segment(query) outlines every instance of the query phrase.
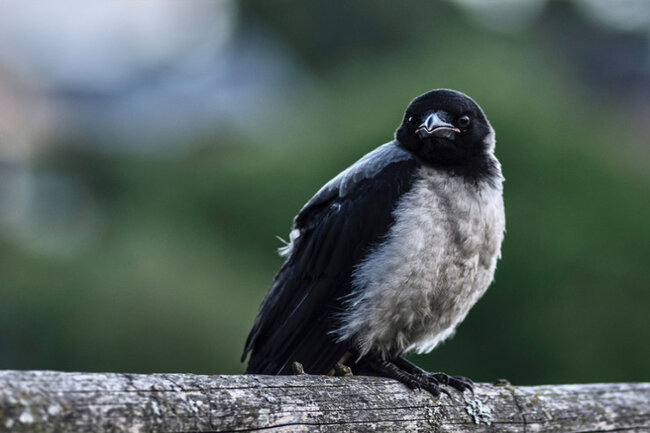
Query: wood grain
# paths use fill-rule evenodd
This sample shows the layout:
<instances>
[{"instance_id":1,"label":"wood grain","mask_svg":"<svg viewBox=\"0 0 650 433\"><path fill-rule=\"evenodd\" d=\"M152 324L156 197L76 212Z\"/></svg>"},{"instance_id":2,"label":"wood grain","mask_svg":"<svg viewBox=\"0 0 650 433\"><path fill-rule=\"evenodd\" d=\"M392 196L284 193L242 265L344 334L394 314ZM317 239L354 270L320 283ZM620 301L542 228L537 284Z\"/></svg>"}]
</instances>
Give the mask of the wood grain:
<instances>
[{"instance_id":1,"label":"wood grain","mask_svg":"<svg viewBox=\"0 0 650 433\"><path fill-rule=\"evenodd\" d=\"M214 376L183 374L68 373L49 371L0 371L0 432L232 432L253 431L276 432L487 432L567 432L608 431L650 432L650 383L563 385L520 387L477 384L475 394L452 391L452 397L434 398L425 391L412 391L392 380L370 377L335 378L303 375L297 376Z\"/></svg>"}]
</instances>

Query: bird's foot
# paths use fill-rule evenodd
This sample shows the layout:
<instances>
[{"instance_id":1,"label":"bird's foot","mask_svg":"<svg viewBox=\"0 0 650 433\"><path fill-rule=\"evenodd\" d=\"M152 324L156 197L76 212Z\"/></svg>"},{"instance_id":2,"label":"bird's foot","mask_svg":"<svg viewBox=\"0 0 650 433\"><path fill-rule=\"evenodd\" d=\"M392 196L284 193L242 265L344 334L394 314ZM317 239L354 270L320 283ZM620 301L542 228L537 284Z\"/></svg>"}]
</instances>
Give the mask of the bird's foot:
<instances>
[{"instance_id":1,"label":"bird's foot","mask_svg":"<svg viewBox=\"0 0 650 433\"><path fill-rule=\"evenodd\" d=\"M298 375L305 374L304 368L302 364L300 362L294 361L292 364L292 371L294 375Z\"/></svg>"},{"instance_id":2,"label":"bird's foot","mask_svg":"<svg viewBox=\"0 0 650 433\"><path fill-rule=\"evenodd\" d=\"M428 372L407 360L400 357L395 359L395 364L400 368L416 376L424 376L430 380L437 382L439 385L450 386L461 392L468 390L473 393L473 381L467 377L457 376L451 376L441 372Z\"/></svg>"},{"instance_id":3,"label":"bird's foot","mask_svg":"<svg viewBox=\"0 0 650 433\"><path fill-rule=\"evenodd\" d=\"M435 379L439 383L443 385L450 386L461 392L468 390L473 393L473 381L467 377L457 376L450 376L445 373L439 372L434 373L426 372L426 376Z\"/></svg>"},{"instance_id":4,"label":"bird's foot","mask_svg":"<svg viewBox=\"0 0 650 433\"><path fill-rule=\"evenodd\" d=\"M448 391L442 387L440 382L435 376L423 371L426 374L413 373L401 368L393 362L385 360L377 356L367 355L365 359L374 372L382 376L397 380L411 389L422 389L432 394L433 396L438 397L441 393L451 397Z\"/></svg>"},{"instance_id":5,"label":"bird's foot","mask_svg":"<svg viewBox=\"0 0 650 433\"><path fill-rule=\"evenodd\" d=\"M446 395L451 398L450 393L444 388L442 383L433 377L423 375L411 374L413 379L410 384L403 382L412 389L422 389L430 392L433 396L438 397L441 393Z\"/></svg>"},{"instance_id":6,"label":"bird's foot","mask_svg":"<svg viewBox=\"0 0 650 433\"><path fill-rule=\"evenodd\" d=\"M338 377L351 377L353 374L352 369L348 366L341 363L337 363L334 367L334 375Z\"/></svg>"}]
</instances>

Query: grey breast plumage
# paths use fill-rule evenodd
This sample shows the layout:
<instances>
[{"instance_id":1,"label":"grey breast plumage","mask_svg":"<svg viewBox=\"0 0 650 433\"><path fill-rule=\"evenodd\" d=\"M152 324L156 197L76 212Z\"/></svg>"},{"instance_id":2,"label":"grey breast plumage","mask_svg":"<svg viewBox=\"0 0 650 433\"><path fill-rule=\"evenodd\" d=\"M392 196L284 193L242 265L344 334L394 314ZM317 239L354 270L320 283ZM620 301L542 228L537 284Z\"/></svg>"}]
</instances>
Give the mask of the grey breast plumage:
<instances>
[{"instance_id":1,"label":"grey breast plumage","mask_svg":"<svg viewBox=\"0 0 650 433\"><path fill-rule=\"evenodd\" d=\"M498 162L494 159L498 172L496 178L474 182L448 172L422 166L418 169L412 189L401 197L394 211L395 222L382 243L378 244L355 269L353 283L354 290L346 301L346 311L341 316L341 325L334 333L340 341L354 340L360 354L375 352L389 358L409 350L428 352L450 335L485 291L492 281L505 228L505 219L502 195L502 178Z\"/></svg>"}]
</instances>

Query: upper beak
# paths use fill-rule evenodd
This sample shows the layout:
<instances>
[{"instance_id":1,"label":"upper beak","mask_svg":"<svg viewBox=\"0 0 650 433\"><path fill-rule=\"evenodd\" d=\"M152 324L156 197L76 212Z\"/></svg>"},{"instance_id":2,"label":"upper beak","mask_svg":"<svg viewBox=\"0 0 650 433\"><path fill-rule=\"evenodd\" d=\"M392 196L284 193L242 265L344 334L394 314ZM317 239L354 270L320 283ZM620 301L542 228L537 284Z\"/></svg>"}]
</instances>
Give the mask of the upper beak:
<instances>
[{"instance_id":1,"label":"upper beak","mask_svg":"<svg viewBox=\"0 0 650 433\"><path fill-rule=\"evenodd\" d=\"M461 131L452 124L444 121L441 117L447 117L444 112L438 111L428 115L422 124L418 128L416 132L421 138L430 137L441 137L450 138L455 133L460 133Z\"/></svg>"}]
</instances>

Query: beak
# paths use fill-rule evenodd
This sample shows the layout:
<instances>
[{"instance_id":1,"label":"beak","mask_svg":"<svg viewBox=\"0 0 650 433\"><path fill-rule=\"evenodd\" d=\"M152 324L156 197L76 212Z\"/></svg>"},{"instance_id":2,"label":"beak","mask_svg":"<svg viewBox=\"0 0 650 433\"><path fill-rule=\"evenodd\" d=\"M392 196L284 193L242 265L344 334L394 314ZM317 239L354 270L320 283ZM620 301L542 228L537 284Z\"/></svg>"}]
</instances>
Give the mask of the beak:
<instances>
[{"instance_id":1,"label":"beak","mask_svg":"<svg viewBox=\"0 0 650 433\"><path fill-rule=\"evenodd\" d=\"M454 133L460 133L461 131L452 124L444 121L443 118L449 117L445 111L436 111L436 112L429 114L424 121L415 132L422 138L431 137L438 137L451 138Z\"/></svg>"}]
</instances>

